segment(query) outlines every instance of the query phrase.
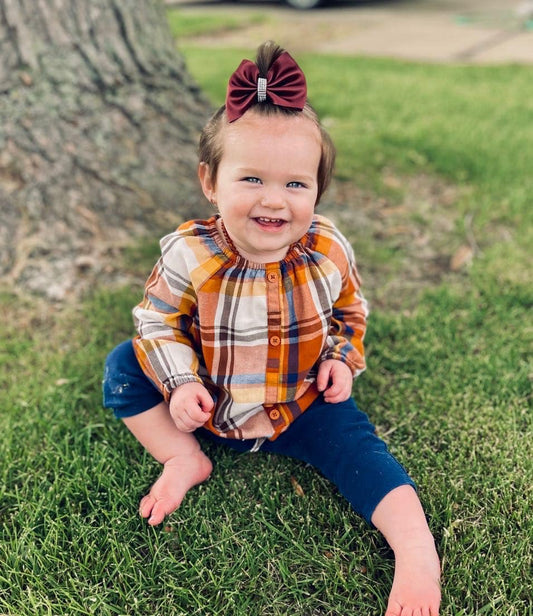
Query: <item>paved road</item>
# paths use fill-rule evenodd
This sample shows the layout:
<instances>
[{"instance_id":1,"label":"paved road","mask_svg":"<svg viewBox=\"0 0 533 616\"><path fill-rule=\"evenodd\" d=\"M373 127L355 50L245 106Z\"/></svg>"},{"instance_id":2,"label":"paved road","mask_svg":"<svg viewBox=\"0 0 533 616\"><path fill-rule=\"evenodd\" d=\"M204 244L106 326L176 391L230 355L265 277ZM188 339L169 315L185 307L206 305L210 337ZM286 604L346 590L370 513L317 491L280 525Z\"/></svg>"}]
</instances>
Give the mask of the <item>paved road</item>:
<instances>
[{"instance_id":1,"label":"paved road","mask_svg":"<svg viewBox=\"0 0 533 616\"><path fill-rule=\"evenodd\" d=\"M232 11L267 14L269 18L266 24L252 26L242 30L197 39L199 43L205 45L228 45L254 49L263 39L272 38L293 51L318 51L322 53L349 53L439 62L505 63L510 62L533 64L533 0L337 0L320 9L309 11L297 11L273 0L247 0L236 2L225 0L174 0L168 4L179 6L186 12L228 13Z\"/></svg>"}]
</instances>

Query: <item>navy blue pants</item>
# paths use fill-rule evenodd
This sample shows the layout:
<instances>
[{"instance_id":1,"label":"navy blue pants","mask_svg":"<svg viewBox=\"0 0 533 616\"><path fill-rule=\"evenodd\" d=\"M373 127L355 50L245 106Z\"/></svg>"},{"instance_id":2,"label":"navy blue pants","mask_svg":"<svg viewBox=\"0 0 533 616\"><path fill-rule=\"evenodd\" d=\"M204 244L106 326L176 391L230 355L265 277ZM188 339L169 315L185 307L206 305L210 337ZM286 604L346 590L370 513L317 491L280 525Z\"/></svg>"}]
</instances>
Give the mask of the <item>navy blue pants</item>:
<instances>
[{"instance_id":1,"label":"navy blue pants","mask_svg":"<svg viewBox=\"0 0 533 616\"><path fill-rule=\"evenodd\" d=\"M384 442L376 436L374 427L352 399L336 404L326 403L321 396L283 433L274 441L265 440L260 447L261 451L288 456L312 465L334 484L350 503L354 510L371 523L371 517L377 505L388 492L401 485L410 485L414 487L414 483L403 468L389 452ZM133 351L132 343L128 340L115 348L107 357L103 384L104 406L113 410L116 417L123 418L143 412L162 402L163 397L141 370ZM238 440L219 437L201 427L196 433L213 441L241 452L250 452L257 440Z\"/></svg>"}]
</instances>

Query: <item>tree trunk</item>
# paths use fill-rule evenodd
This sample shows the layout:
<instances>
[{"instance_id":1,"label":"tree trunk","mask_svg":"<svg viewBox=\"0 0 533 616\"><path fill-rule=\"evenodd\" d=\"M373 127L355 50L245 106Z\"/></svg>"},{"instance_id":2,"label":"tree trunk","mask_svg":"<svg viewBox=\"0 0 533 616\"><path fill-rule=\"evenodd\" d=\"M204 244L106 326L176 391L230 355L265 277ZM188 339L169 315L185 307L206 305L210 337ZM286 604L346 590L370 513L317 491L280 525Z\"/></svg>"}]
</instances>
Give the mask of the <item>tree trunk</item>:
<instances>
[{"instance_id":1,"label":"tree trunk","mask_svg":"<svg viewBox=\"0 0 533 616\"><path fill-rule=\"evenodd\" d=\"M0 277L56 300L85 289L97 277L111 276L118 247L135 237L171 231L183 218L205 215L207 210L196 184L196 148L198 133L209 112L209 105L187 72L183 59L177 54L161 6L154 0L0 0Z\"/></svg>"}]
</instances>

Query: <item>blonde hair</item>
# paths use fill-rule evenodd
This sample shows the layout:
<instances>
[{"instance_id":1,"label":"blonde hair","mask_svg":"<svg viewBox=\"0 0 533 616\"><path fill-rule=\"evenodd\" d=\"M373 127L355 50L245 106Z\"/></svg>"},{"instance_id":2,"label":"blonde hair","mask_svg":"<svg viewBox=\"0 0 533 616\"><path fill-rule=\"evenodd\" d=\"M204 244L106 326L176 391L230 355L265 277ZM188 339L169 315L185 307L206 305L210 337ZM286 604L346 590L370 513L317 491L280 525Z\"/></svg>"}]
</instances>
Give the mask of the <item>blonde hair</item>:
<instances>
[{"instance_id":1,"label":"blonde hair","mask_svg":"<svg viewBox=\"0 0 533 616\"><path fill-rule=\"evenodd\" d=\"M330 183L333 173L336 154L336 150L331 138L321 124L317 113L307 101L302 111L275 105L267 101L261 103L256 103L250 108L259 114L267 116L282 115L288 116L300 114L314 123L320 132L321 148L321 155L317 175L318 190L316 204L317 204ZM227 122L225 106L221 106L208 121L201 134L199 144L199 161L208 165L211 182L215 185L219 164L222 158L222 140L220 136L223 127ZM285 50L270 40L260 46L257 51L256 61L259 71L259 76L266 76L272 64Z\"/></svg>"}]
</instances>

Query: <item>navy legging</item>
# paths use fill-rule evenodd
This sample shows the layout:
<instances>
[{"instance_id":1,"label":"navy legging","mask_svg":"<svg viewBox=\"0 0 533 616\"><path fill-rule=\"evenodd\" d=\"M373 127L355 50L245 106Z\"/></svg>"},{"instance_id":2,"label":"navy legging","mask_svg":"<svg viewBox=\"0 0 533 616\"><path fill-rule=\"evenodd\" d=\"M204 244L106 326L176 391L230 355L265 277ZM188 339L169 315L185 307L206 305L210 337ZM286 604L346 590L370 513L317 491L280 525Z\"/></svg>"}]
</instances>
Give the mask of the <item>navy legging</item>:
<instances>
[{"instance_id":1,"label":"navy legging","mask_svg":"<svg viewBox=\"0 0 533 616\"><path fill-rule=\"evenodd\" d=\"M404 469L388 450L386 444L376 436L374 427L352 399L336 404L326 403L321 396L283 433L273 441L265 440L260 447L261 451L288 456L312 465L337 486L356 512L362 515L370 524L373 512L384 496L396 487L415 484ZM113 409L115 416L122 418L143 412L163 401L163 397L141 370L133 351L132 343L128 340L115 348L107 357L103 382L104 406ZM248 452L255 446L256 440L237 440L218 437L206 429L200 428L195 432L217 443L241 452Z\"/></svg>"}]
</instances>

